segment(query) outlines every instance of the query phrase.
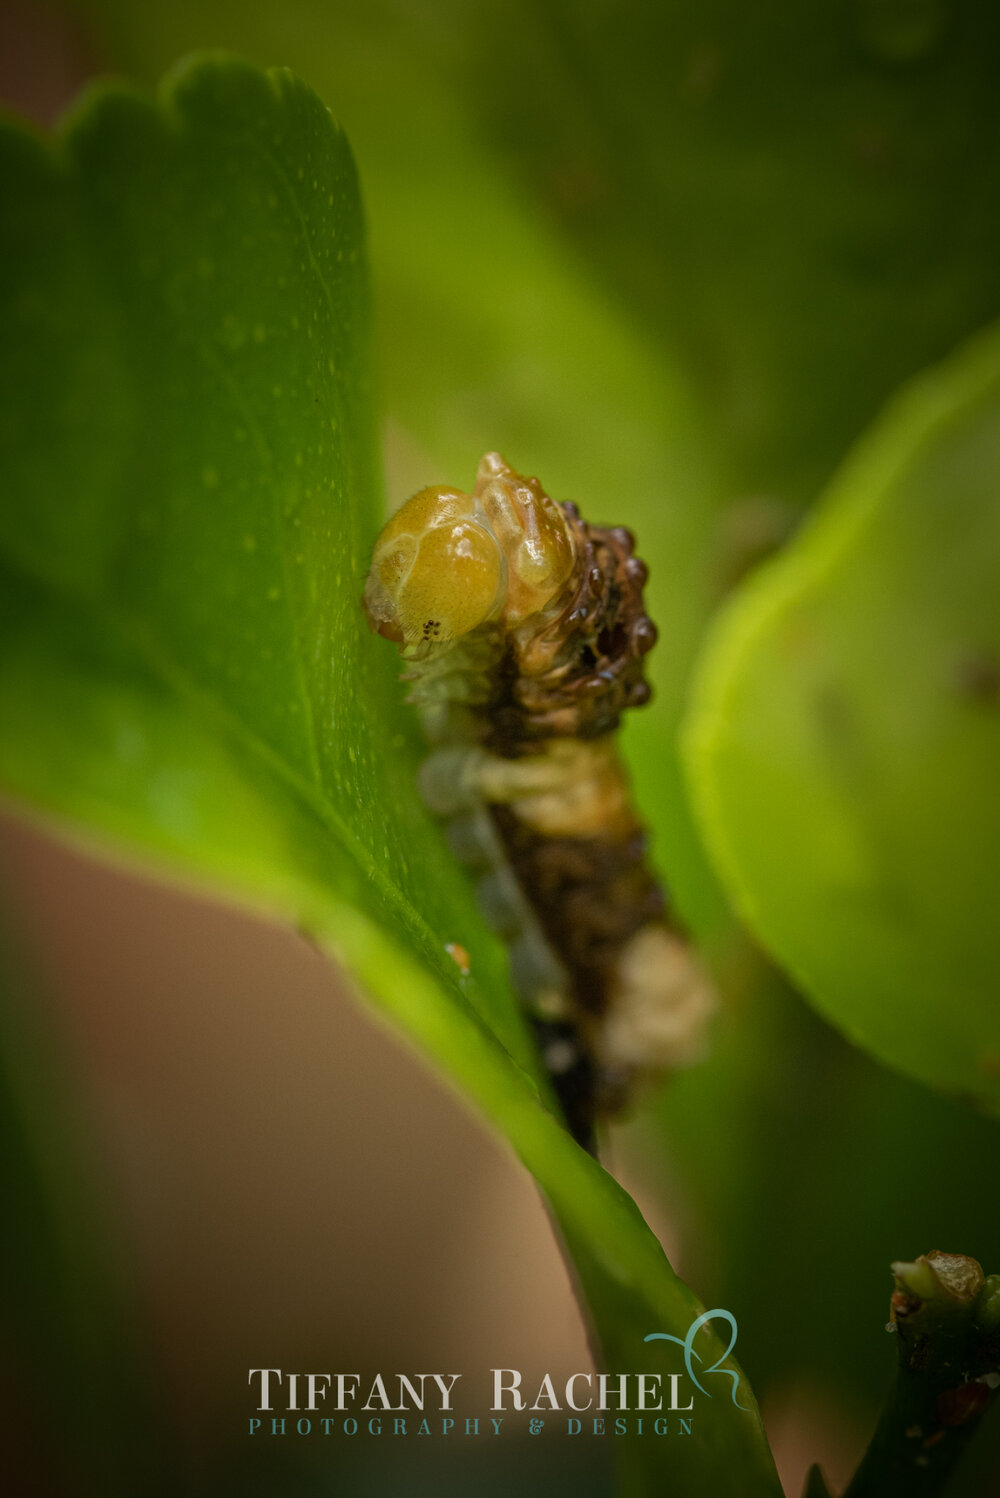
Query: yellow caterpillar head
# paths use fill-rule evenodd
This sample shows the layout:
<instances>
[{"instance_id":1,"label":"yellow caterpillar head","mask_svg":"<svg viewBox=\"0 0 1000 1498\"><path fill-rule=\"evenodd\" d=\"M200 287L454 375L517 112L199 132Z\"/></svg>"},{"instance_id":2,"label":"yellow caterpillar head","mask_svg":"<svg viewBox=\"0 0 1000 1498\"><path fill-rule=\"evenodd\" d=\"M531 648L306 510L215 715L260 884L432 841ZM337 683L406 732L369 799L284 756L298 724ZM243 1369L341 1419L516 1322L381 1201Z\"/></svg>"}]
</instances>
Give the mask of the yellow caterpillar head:
<instances>
[{"instance_id":1,"label":"yellow caterpillar head","mask_svg":"<svg viewBox=\"0 0 1000 1498\"><path fill-rule=\"evenodd\" d=\"M506 578L503 555L495 537L484 524L474 497L443 486L432 486L417 493L387 523L377 541L363 600L372 629L403 646L450 641L474 629L499 610Z\"/></svg>"},{"instance_id":2,"label":"yellow caterpillar head","mask_svg":"<svg viewBox=\"0 0 1000 1498\"><path fill-rule=\"evenodd\" d=\"M493 617L512 625L545 607L559 593L572 572L575 552L561 509L543 493L536 480L527 480L514 473L497 454L487 454L481 462L473 495L443 486L427 487L407 501L387 523L377 541L363 599L371 628L405 648L449 642L470 632Z\"/></svg>"}]
</instances>

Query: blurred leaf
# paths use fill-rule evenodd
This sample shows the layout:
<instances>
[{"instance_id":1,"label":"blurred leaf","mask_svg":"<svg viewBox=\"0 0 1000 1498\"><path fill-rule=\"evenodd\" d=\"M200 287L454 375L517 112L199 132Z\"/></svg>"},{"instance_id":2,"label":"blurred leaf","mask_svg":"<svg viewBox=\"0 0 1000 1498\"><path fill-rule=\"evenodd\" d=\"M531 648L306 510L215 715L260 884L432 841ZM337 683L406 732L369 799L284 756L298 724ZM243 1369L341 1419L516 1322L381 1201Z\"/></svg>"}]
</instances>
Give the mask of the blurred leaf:
<instances>
[{"instance_id":1,"label":"blurred leaf","mask_svg":"<svg viewBox=\"0 0 1000 1498\"><path fill-rule=\"evenodd\" d=\"M692 788L710 846L746 920L829 1018L882 1059L929 1083L965 1093L995 1111L1000 1105L1000 948L994 903L1000 864L1000 805L996 793L1000 746L1000 504L1000 336L994 331L902 395L844 468L816 521L789 552L749 586L722 621L701 670L687 735Z\"/></svg>"},{"instance_id":2,"label":"blurred leaf","mask_svg":"<svg viewBox=\"0 0 1000 1498\"><path fill-rule=\"evenodd\" d=\"M364 630L358 595L376 525L360 208L348 147L317 98L293 77L219 59L181 72L155 105L120 89L98 92L53 153L15 129L0 134L4 281L3 448L8 453L0 521L0 677L5 727L0 773L11 791L119 849L132 849L301 925L348 964L387 1013L504 1132L545 1191L573 1261L610 1368L656 1369L664 1355L641 1341L651 1329L684 1333L699 1309L627 1196L565 1133L540 1094L534 1053L506 981L501 951L479 921L466 880L412 792L416 737L398 688L392 654ZM669 1454L675 1491L770 1495L779 1490L757 1415L718 1403ZM653 1490L665 1447L644 1440L621 1445L632 1492ZM473 978L464 981L445 950L456 939L471 953Z\"/></svg>"},{"instance_id":3,"label":"blurred leaf","mask_svg":"<svg viewBox=\"0 0 1000 1498\"><path fill-rule=\"evenodd\" d=\"M989 146L1000 123L1000 100L993 82L1000 53L1000 17L988 0L866 0L818 7L777 0L750 7L731 0L605 3L601 0L499 0L468 47L455 82L490 143L530 187L540 210L684 370L713 429L720 461L737 495L797 505L810 503L847 448L898 384L1000 312L1000 158ZM439 17L452 9L446 0L430 7Z\"/></svg>"}]
</instances>

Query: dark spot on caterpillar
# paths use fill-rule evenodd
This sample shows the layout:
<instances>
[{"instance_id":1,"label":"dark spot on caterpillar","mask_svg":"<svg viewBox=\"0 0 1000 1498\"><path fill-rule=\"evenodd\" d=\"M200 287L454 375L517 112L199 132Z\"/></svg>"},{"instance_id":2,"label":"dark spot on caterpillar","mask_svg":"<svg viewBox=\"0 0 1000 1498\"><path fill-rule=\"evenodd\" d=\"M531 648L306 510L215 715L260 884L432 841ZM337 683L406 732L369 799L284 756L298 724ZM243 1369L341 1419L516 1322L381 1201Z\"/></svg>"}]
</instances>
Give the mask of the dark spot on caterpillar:
<instances>
[{"instance_id":1,"label":"dark spot on caterpillar","mask_svg":"<svg viewBox=\"0 0 1000 1498\"><path fill-rule=\"evenodd\" d=\"M626 646L628 638L623 624L618 622L611 628L605 628L597 637L597 649L602 657L607 657L619 654Z\"/></svg>"}]
</instances>

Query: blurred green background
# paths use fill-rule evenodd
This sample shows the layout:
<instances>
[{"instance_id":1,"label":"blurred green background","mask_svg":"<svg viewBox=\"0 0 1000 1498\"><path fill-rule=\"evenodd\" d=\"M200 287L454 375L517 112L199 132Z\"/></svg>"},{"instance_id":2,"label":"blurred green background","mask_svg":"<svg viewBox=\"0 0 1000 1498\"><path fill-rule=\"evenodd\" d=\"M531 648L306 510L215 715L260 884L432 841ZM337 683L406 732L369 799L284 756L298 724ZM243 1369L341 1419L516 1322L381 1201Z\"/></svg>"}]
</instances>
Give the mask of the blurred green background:
<instances>
[{"instance_id":1,"label":"blurred green background","mask_svg":"<svg viewBox=\"0 0 1000 1498\"><path fill-rule=\"evenodd\" d=\"M821 1456L841 1480L851 1470L890 1376L887 1263L938 1247L1000 1267L1000 1201L993 1187L996 1126L964 1106L883 1069L816 1016L738 928L696 830L675 747L696 656L725 597L792 537L855 443L901 384L945 356L1000 313L1000 15L985 3L855 0L805 8L782 0L750 7L545 2L249 5L96 1L65 8L15 7L8 18L6 95L13 105L51 114L86 75L110 70L152 85L179 56L204 47L236 51L266 66L288 64L315 89L345 128L359 167L369 228L387 489L392 504L427 482L470 483L480 453L494 446L596 520L633 525L651 567L650 606L662 642L652 659L656 703L626 729L639 798L675 899L715 958L726 1002L710 1060L651 1099L633 1124L615 1132L610 1152L681 1272L705 1301L730 1307L740 1323L740 1355L765 1410L791 1493L806 1460ZM154 1411L175 1400L163 1445L185 1475L164 1478L164 1490L312 1492L329 1474L253 1463L237 1471L235 1447L198 1411L213 1403L176 1349L164 1374L163 1334L146 1356ZM92 1232L133 1242L120 1225L144 1171L164 1172L182 1204L190 1186L194 1143L177 1150L175 1124L191 1101L180 1092ZM486 1491L512 1478L483 1468L401 1475L383 1457L340 1479L351 1492ZM44 949L78 891L58 862L61 855L27 851L19 832L10 858L16 884L27 859L53 858L27 925ZM516 1482L548 1491L607 1491L608 1477L536 1468L530 1454ZM985 1436L957 1493L992 1494L1000 1480L995 1431ZM252 1305L270 1304L264 1322L281 1324L283 1291L264 1279L243 1311L229 1312L252 1342ZM99 1102L107 1077L88 1070L86 1045L76 1050L87 1110L117 1139ZM383 1345L394 1310L375 1294L355 1346ZM129 1264L139 1325L157 1288L141 1253ZM552 1300L563 1357L582 1356L579 1330L566 1330L567 1299ZM375 1241L411 1225L385 1224L370 1192L355 1182ZM288 1063L317 1043L298 1010ZM265 1222L281 1213L275 1171L258 1203ZM541 1275L541 1231L516 1283ZM235 1139L251 1107L251 1083L229 1116ZM138 949L122 993L134 992L149 954ZM217 1330L218 1366L243 1365ZM68 997L53 1006L56 1030L75 1012ZM472 1330L464 1356L489 1345L489 1334ZM404 1128L436 1106L423 1092ZM330 1328L346 1313L335 1299L323 1308ZM167 1229L155 1212L145 1219L150 1240ZM208 1210L204 1194L187 1208L189 1223ZM353 1114L340 1130L367 1145ZM75 973L59 973L58 990L73 994ZM301 1197L316 1191L316 1175L301 1180Z\"/></svg>"}]
</instances>

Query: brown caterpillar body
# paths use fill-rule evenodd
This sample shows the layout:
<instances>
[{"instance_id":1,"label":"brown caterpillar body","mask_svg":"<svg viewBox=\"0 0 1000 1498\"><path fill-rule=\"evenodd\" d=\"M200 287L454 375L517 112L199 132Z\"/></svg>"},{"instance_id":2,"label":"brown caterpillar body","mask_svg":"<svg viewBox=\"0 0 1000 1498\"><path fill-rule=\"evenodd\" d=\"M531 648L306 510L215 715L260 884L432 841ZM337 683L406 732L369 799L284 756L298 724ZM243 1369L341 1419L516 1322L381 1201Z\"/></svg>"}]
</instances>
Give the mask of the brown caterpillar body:
<instances>
[{"instance_id":1,"label":"brown caterpillar body","mask_svg":"<svg viewBox=\"0 0 1000 1498\"><path fill-rule=\"evenodd\" d=\"M643 610L642 591L648 569L633 553L633 538L625 528L606 529L583 522L574 504L560 505L574 544L576 562L564 606L541 626L531 619L514 632L501 665L490 704L491 730L489 741L498 754L511 758L533 750L538 741L553 737L594 738L614 731L625 707L645 705L651 694L643 672L643 656L654 646L658 632Z\"/></svg>"},{"instance_id":2,"label":"brown caterpillar body","mask_svg":"<svg viewBox=\"0 0 1000 1498\"><path fill-rule=\"evenodd\" d=\"M645 834L634 810L614 734L623 710L649 701L642 660L657 638L641 602L646 573L627 530L587 525L572 504L556 505L534 479L521 478L496 454L486 454L472 496L445 489L422 491L388 523L377 546L365 601L372 626L401 644L412 692L434 750L421 772L421 788L431 808L448 819L455 852L478 873L481 905L511 947L514 980L537 1032L553 1083L575 1138L592 1148L595 1119L619 1111L637 1081L687 1063L701 1052L706 1018L714 1006L712 989L645 862Z\"/></svg>"}]
</instances>

